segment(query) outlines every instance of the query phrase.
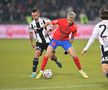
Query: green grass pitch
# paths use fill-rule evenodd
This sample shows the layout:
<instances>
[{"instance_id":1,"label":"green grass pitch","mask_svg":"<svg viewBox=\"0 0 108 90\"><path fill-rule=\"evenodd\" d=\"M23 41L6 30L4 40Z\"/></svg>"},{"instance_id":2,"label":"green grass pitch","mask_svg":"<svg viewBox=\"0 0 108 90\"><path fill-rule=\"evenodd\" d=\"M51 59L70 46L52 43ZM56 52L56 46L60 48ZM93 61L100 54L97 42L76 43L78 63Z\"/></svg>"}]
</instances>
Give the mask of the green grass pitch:
<instances>
[{"instance_id":1,"label":"green grass pitch","mask_svg":"<svg viewBox=\"0 0 108 90\"><path fill-rule=\"evenodd\" d=\"M62 69L58 68L56 64L50 60L48 62L46 69L51 69L53 73L53 77L50 79L46 79L42 78L39 80L29 78L30 74L31 74L32 64L32 60L34 56L34 52L32 48L31 47L29 40L21 39L23 40L15 40L7 39L9 40L3 39L1 39L0 42L0 90L108 90L108 79L104 77L104 76L102 73L100 63L100 53L99 44L97 40L93 43L93 45L89 48L88 53L82 56L80 55L81 51L86 44L87 42L87 40L75 40L75 43L74 41L73 45L80 59L82 66L83 70L89 75L89 78L87 79L83 78L78 71L73 61L69 55L64 55L64 50L60 47L59 46L56 50L56 54L59 59L62 63L63 65ZM40 68L40 65L42 57L41 57L39 61L38 72Z\"/></svg>"}]
</instances>

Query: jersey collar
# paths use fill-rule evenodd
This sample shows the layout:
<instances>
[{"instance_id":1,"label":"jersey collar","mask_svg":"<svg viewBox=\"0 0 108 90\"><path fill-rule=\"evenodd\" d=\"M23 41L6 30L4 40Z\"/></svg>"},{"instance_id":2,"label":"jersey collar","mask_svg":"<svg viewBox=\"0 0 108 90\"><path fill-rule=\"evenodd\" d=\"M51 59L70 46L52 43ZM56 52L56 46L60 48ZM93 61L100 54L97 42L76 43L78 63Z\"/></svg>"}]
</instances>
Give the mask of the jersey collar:
<instances>
[{"instance_id":1,"label":"jersey collar","mask_svg":"<svg viewBox=\"0 0 108 90\"><path fill-rule=\"evenodd\" d=\"M102 20L102 22L108 22L108 20Z\"/></svg>"}]
</instances>

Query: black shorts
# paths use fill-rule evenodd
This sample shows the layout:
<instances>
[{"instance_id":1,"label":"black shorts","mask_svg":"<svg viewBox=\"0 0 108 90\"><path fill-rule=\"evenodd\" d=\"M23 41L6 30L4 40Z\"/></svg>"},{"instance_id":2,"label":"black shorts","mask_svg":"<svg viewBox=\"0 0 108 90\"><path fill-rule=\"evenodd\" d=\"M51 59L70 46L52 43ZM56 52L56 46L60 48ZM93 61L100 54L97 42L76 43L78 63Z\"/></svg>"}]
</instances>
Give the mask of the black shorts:
<instances>
[{"instance_id":1,"label":"black shorts","mask_svg":"<svg viewBox=\"0 0 108 90\"><path fill-rule=\"evenodd\" d=\"M47 50L47 48L49 44L50 43L45 43L45 44L37 42L36 43L36 50L40 50L41 52L41 56L44 50ZM55 53L55 51L52 52Z\"/></svg>"},{"instance_id":2,"label":"black shorts","mask_svg":"<svg viewBox=\"0 0 108 90\"><path fill-rule=\"evenodd\" d=\"M101 63L104 64L108 64L108 51L104 51L104 47L105 46L101 45L101 53L102 57L101 55L102 58Z\"/></svg>"}]
</instances>

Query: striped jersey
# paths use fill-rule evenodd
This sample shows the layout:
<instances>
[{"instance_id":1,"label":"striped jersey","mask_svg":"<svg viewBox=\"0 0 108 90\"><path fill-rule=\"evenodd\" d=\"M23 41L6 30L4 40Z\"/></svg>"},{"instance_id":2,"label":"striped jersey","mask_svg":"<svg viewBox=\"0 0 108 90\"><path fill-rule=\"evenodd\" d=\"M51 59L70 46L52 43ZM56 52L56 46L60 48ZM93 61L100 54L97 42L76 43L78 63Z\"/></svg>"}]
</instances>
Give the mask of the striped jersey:
<instances>
[{"instance_id":1,"label":"striped jersey","mask_svg":"<svg viewBox=\"0 0 108 90\"><path fill-rule=\"evenodd\" d=\"M43 17L39 17L39 20L38 21L34 20L29 24L28 32L29 31L30 32L34 32L35 33L35 37L37 41L37 42L45 44L43 43L50 43L50 42L52 38L50 34L49 33L46 37L45 35L45 32L53 27L50 25L42 29L38 30L35 29L42 27L45 23L51 21L47 18Z\"/></svg>"},{"instance_id":2,"label":"striped jersey","mask_svg":"<svg viewBox=\"0 0 108 90\"><path fill-rule=\"evenodd\" d=\"M91 45L97 36L98 38L101 46L102 44L106 50L104 51L107 51L108 49L108 20L103 20L97 24L94 28L91 36L85 48L83 49L86 50L91 46Z\"/></svg>"}]
</instances>

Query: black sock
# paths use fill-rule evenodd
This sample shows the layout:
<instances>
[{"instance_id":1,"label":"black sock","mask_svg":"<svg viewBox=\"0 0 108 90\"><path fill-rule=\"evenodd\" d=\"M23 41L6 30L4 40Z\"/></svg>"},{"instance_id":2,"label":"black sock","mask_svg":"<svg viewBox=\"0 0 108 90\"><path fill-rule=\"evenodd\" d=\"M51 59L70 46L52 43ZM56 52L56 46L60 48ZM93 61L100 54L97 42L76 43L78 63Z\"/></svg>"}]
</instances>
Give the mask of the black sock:
<instances>
[{"instance_id":1,"label":"black sock","mask_svg":"<svg viewBox=\"0 0 108 90\"><path fill-rule=\"evenodd\" d=\"M38 58L34 58L33 63L32 71L35 72L36 72L37 67L38 63Z\"/></svg>"},{"instance_id":2,"label":"black sock","mask_svg":"<svg viewBox=\"0 0 108 90\"><path fill-rule=\"evenodd\" d=\"M108 78L108 72L106 72L105 75L106 78Z\"/></svg>"},{"instance_id":3,"label":"black sock","mask_svg":"<svg viewBox=\"0 0 108 90\"><path fill-rule=\"evenodd\" d=\"M56 62L57 62L57 59L53 60Z\"/></svg>"}]
</instances>

